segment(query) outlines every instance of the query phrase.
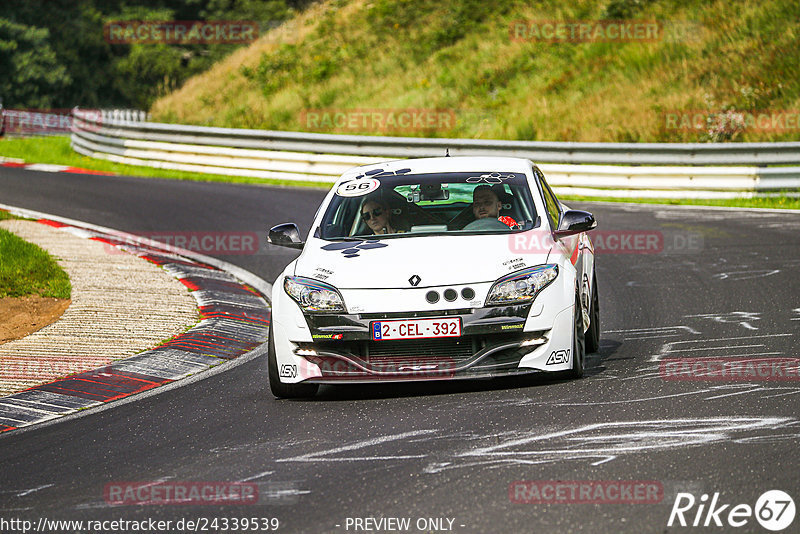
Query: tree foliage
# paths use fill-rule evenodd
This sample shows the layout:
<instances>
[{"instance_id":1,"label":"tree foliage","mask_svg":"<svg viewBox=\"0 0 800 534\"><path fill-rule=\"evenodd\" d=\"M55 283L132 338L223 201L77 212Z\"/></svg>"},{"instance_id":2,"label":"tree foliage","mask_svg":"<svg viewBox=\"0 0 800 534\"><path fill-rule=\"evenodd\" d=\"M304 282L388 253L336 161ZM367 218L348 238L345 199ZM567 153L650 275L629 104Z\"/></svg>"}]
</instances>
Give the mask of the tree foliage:
<instances>
[{"instance_id":1,"label":"tree foliage","mask_svg":"<svg viewBox=\"0 0 800 534\"><path fill-rule=\"evenodd\" d=\"M0 70L3 74L0 78L0 95L5 101L6 106L24 102L27 107L47 108L53 106L53 94L68 85L71 80L64 66L59 64L55 53L48 41L49 33L47 29L37 28L0 19Z\"/></svg>"},{"instance_id":2,"label":"tree foliage","mask_svg":"<svg viewBox=\"0 0 800 534\"><path fill-rule=\"evenodd\" d=\"M159 21L178 20L255 20L264 28L276 25L292 15L293 10L304 8L308 0L78 0L27 0L0 3L0 97L6 108L132 107L147 109L156 98L178 87L191 76L203 71L236 48L234 44L183 45L173 44L110 44L104 35L103 28L106 22L141 20Z\"/></svg>"}]
</instances>

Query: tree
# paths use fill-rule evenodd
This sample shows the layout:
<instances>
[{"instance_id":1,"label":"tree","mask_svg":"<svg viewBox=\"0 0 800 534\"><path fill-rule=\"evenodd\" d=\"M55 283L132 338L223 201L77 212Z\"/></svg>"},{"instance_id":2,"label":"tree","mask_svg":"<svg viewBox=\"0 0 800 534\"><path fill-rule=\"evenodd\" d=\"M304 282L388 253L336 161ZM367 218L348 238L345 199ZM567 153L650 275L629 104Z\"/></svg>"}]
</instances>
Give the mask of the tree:
<instances>
[{"instance_id":1,"label":"tree","mask_svg":"<svg viewBox=\"0 0 800 534\"><path fill-rule=\"evenodd\" d=\"M69 85L71 79L65 67L59 63L55 52L49 42L49 31L44 28L38 28L0 19L0 94L5 108L23 107L46 108L53 107L58 91Z\"/></svg>"},{"instance_id":2,"label":"tree","mask_svg":"<svg viewBox=\"0 0 800 534\"><path fill-rule=\"evenodd\" d=\"M234 44L110 44L102 31L106 22L126 20L253 20L271 28L292 15L292 9L305 4L309 0L79 0L40 0L0 1L0 95L6 107L135 107L146 109L158 97L181 86L188 78L205 70L236 48Z\"/></svg>"}]
</instances>

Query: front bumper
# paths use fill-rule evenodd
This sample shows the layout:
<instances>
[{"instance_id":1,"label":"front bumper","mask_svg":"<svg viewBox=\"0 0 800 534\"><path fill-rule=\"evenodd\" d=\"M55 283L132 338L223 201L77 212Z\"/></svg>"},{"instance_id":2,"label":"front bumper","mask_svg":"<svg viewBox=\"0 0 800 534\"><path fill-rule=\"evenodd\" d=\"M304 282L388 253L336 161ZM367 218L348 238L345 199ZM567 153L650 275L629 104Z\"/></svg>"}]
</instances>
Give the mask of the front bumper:
<instances>
[{"instance_id":1,"label":"front bumper","mask_svg":"<svg viewBox=\"0 0 800 534\"><path fill-rule=\"evenodd\" d=\"M539 372L545 370L524 365L524 360L551 344L551 330L523 331L532 304L523 305L397 314L305 315L313 341L294 344L293 354L319 370L308 382L327 383L389 381L437 380L465 378L486 378ZM371 336L371 322L378 320L413 319L423 317L461 317L462 335L457 338L447 338L375 341Z\"/></svg>"},{"instance_id":2,"label":"front bumper","mask_svg":"<svg viewBox=\"0 0 800 534\"><path fill-rule=\"evenodd\" d=\"M484 301L491 284L473 285L476 295L471 301L457 300L449 304L420 310L417 302L425 296L412 290L372 290L360 292L348 291L343 296L352 314L305 314L282 288L282 278L278 279L273 289L273 330L276 360L282 382L352 383L384 381L438 380L503 376L528 373L564 371L570 368L573 325L574 279L560 274L555 282L541 291L531 304L484 307L475 303ZM461 318L461 336L448 338L389 340L373 341L371 326L373 321L454 317ZM358 308L381 309L381 313L363 311Z\"/></svg>"}]
</instances>

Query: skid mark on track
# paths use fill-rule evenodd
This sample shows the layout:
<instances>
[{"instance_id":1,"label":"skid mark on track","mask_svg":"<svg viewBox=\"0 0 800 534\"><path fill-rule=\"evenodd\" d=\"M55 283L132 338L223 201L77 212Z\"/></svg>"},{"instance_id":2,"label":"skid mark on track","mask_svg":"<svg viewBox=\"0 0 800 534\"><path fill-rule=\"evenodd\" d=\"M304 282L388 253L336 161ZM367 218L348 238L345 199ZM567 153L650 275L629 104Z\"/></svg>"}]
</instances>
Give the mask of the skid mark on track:
<instances>
[{"instance_id":1,"label":"skid mark on track","mask_svg":"<svg viewBox=\"0 0 800 534\"><path fill-rule=\"evenodd\" d=\"M708 319L718 323L727 324L736 324L748 330L758 330L758 327L753 326L752 323L761 320L760 313L756 312L751 312L735 311L721 314L717 313L687 315L683 317L692 318Z\"/></svg>"},{"instance_id":2,"label":"skid mark on track","mask_svg":"<svg viewBox=\"0 0 800 534\"><path fill-rule=\"evenodd\" d=\"M15 497L23 497L47 488L55 486L52 484L45 484L33 488L21 489L4 490L0 490L0 494L11 494Z\"/></svg>"},{"instance_id":3,"label":"skid mark on track","mask_svg":"<svg viewBox=\"0 0 800 534\"><path fill-rule=\"evenodd\" d=\"M415 459L424 458L425 454L397 455L347 456L333 456L338 454L375 447L388 442L395 442L422 435L437 433L436 430L420 430L403 433L379 437L321 451L277 460L279 462L312 462L325 461L330 462L353 461L376 460L386 461L387 460L394 460Z\"/></svg>"},{"instance_id":4,"label":"skid mark on track","mask_svg":"<svg viewBox=\"0 0 800 534\"><path fill-rule=\"evenodd\" d=\"M800 442L800 433L793 433L791 434L782 434L766 436L759 436L734 440L732 442L739 444L755 444L778 443L786 441L793 441Z\"/></svg>"},{"instance_id":5,"label":"skid mark on track","mask_svg":"<svg viewBox=\"0 0 800 534\"><path fill-rule=\"evenodd\" d=\"M567 460L587 460L594 466L612 461L620 456L651 451L707 445L735 440L738 435L755 432L760 433L784 427L796 420L779 417L731 417L725 418L674 419L599 423L551 433L530 435L489 446L476 448L456 454L456 461L431 463L423 470L428 473L437 473L447 469L467 467L499 467L504 465L556 463ZM467 460L466 465L457 460Z\"/></svg>"},{"instance_id":6,"label":"skid mark on track","mask_svg":"<svg viewBox=\"0 0 800 534\"><path fill-rule=\"evenodd\" d=\"M557 407L577 407L584 406L588 407L622 405L627 405L635 403L649 403L662 400L699 396L705 401L743 394L767 391L776 393L772 395L762 395L761 398L776 397L800 393L800 388L792 387L767 387L758 384L740 383L735 383L703 387L699 389L663 395L632 398L624 398L613 400L602 400L594 399L587 401L567 399L542 401L537 399L529 398L489 401L483 401L474 405L477 408L536 406ZM468 405L462 403L437 406L437 410L444 411L463 408ZM656 370L653 375L658 378L661 374ZM641 381L642 376L631 377Z\"/></svg>"},{"instance_id":7,"label":"skid mark on track","mask_svg":"<svg viewBox=\"0 0 800 534\"><path fill-rule=\"evenodd\" d=\"M676 325L678 326L658 327L627 329L609 330L602 332L605 334L618 333L622 334L624 340L649 339L653 339L677 336L688 334L700 335L700 332L686 325Z\"/></svg>"},{"instance_id":8,"label":"skid mark on track","mask_svg":"<svg viewBox=\"0 0 800 534\"><path fill-rule=\"evenodd\" d=\"M691 352L693 357L697 356L695 352L700 351L704 352L703 356L714 357L755 357L784 354L780 351L767 351L762 349L767 347L766 343L773 338L787 337L794 335L787 333L767 334L755 336L740 336L706 339L679 341L673 341L663 344L658 354L652 355L649 362L659 362L664 358ZM732 347L739 347L732 355ZM711 354L715 350L720 354Z\"/></svg>"},{"instance_id":9,"label":"skid mark on track","mask_svg":"<svg viewBox=\"0 0 800 534\"><path fill-rule=\"evenodd\" d=\"M238 480L237 482L239 483L250 482L266 476L274 474L274 471L270 470L269 470Z\"/></svg>"},{"instance_id":10,"label":"skid mark on track","mask_svg":"<svg viewBox=\"0 0 800 534\"><path fill-rule=\"evenodd\" d=\"M782 432L796 424L797 420L786 417L732 417L686 418L608 422L584 425L564 430L550 431L544 428L498 433L447 434L436 430L420 430L383 436L367 440L362 440L332 448L276 460L276 462L361 462L395 460L406 462L423 462L422 472L435 473L458 468L498 468L509 465L537 465L571 461L585 461L595 466L610 462L624 455L702 446L747 439L766 439L777 431ZM421 440L427 442L436 441L436 452L430 452L433 448L419 445ZM418 454L398 454L398 450L413 450Z\"/></svg>"},{"instance_id":11,"label":"skid mark on track","mask_svg":"<svg viewBox=\"0 0 800 534\"><path fill-rule=\"evenodd\" d=\"M778 269L761 269L759 270L748 270L724 272L712 275L712 278L719 280L737 281L768 277L782 272Z\"/></svg>"}]
</instances>

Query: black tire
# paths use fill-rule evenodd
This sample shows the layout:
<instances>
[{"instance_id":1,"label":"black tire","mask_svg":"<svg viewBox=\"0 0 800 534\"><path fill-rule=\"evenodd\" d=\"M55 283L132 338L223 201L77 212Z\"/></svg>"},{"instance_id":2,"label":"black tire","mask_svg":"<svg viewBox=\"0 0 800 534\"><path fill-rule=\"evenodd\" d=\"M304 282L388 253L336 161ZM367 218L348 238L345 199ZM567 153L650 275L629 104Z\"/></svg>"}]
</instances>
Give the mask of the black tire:
<instances>
[{"instance_id":1,"label":"black tire","mask_svg":"<svg viewBox=\"0 0 800 534\"><path fill-rule=\"evenodd\" d=\"M573 326L572 361L572 368L566 374L568 378L578 379L584 376L584 364L586 351L585 342L585 334L583 326L583 320L581 308L579 292L576 291Z\"/></svg>"},{"instance_id":2,"label":"black tire","mask_svg":"<svg viewBox=\"0 0 800 534\"><path fill-rule=\"evenodd\" d=\"M596 273L593 276L591 305L589 313L590 319L590 327L586 333L585 341L586 353L596 353L599 349L600 334L599 315L599 296L597 286Z\"/></svg>"},{"instance_id":3,"label":"black tire","mask_svg":"<svg viewBox=\"0 0 800 534\"><path fill-rule=\"evenodd\" d=\"M306 383L290 384L282 383L279 378L276 358L272 324L271 323L269 328L268 355L268 373L270 389L274 396L280 398L300 398L313 397L318 391L318 384L310 384Z\"/></svg>"}]
</instances>

